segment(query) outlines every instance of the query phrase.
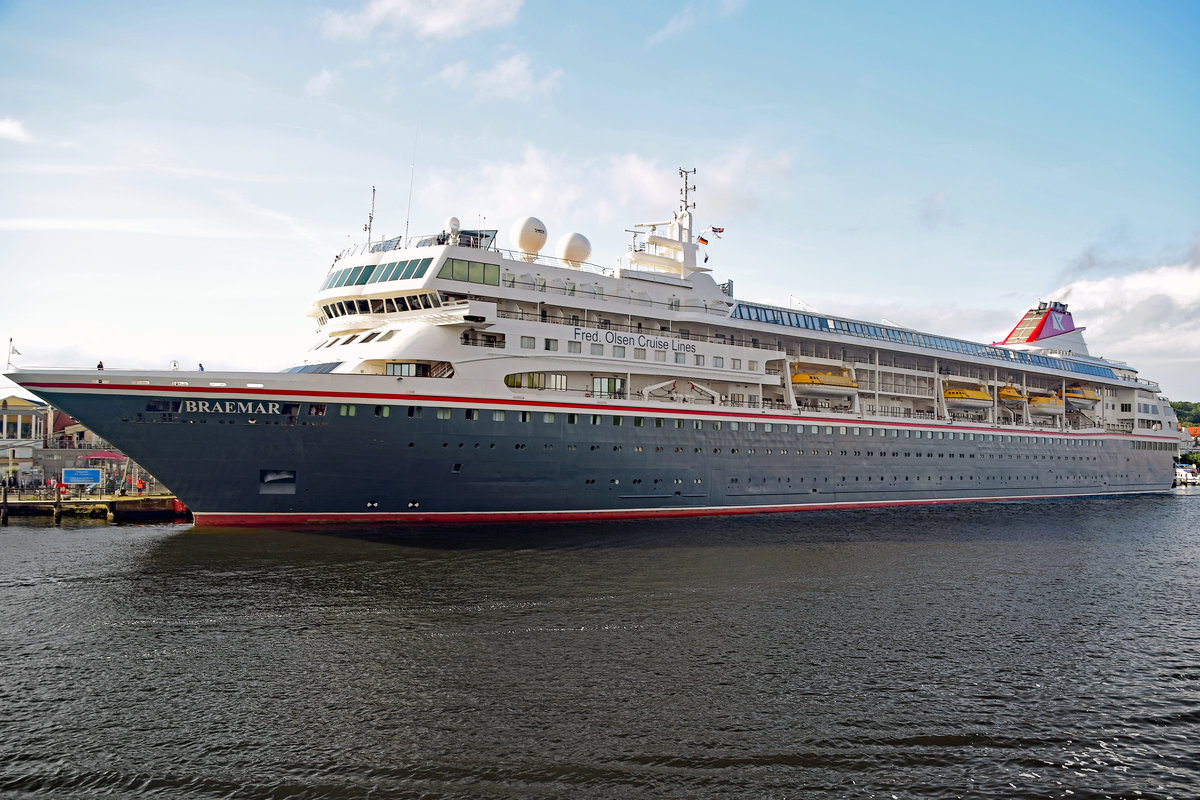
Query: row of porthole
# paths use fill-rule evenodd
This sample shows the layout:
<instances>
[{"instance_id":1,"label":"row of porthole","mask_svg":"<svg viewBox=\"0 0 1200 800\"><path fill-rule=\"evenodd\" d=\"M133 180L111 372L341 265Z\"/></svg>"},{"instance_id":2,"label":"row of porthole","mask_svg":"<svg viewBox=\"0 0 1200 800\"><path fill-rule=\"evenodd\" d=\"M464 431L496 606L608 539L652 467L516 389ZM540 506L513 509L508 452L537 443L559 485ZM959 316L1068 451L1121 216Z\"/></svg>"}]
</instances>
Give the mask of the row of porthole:
<instances>
[{"instance_id":1,"label":"row of porthole","mask_svg":"<svg viewBox=\"0 0 1200 800\"><path fill-rule=\"evenodd\" d=\"M914 480L919 482L924 478L927 482L944 481L973 481L980 480L979 476L965 476L961 477L949 476L903 476L904 481ZM1021 480L1038 481L1040 476L987 476L987 480ZM1056 476L1056 480L1099 481L1099 476L1080 476ZM819 481L816 477L799 477L796 482L803 483L807 481L829 483L831 478L825 477ZM732 485L741 483L740 477L729 477L728 482ZM777 483L792 483L792 478L776 478ZM609 480L609 485L620 485L620 478L613 478ZM849 476L840 476L840 484L850 483ZM682 485L685 479L676 478L672 480L673 485ZM640 485L644 479L637 478L630 481L631 485ZM596 485L597 479L585 479L585 485ZM665 483L665 479L655 478L653 482L655 486ZM692 483L698 485L703 484L703 478L693 478ZM892 476L892 483L901 483L901 476ZM866 482L874 482L874 476L866 476ZM747 477L746 484L753 484L755 479ZM887 482L886 476L879 476L879 482ZM862 480L862 476L853 476L856 482ZM762 483L767 483L769 478L762 478Z\"/></svg>"},{"instance_id":2,"label":"row of porthole","mask_svg":"<svg viewBox=\"0 0 1200 800\"><path fill-rule=\"evenodd\" d=\"M1051 455L1007 454L1007 458L1011 459L1015 458L1040 459L1050 460L1056 458L1063 460L1087 460L1096 461L1098 457L1074 456L1064 456L1066 455L1055 456ZM238 420L232 419L227 420L221 419L216 419L217 424L237 424ZM319 425L324 426L324 423L310 423L301 419L299 425ZM190 424L198 423L203 424L208 421L203 419L197 420L190 420L185 420ZM680 453L684 452L684 448L676 447L673 452ZM257 424L257 419L252 418L246 421L250 424ZM788 449L780 449L780 455L788 455ZM747 449L747 454L755 454L756 452L754 448ZM525 417L525 421L528 421L528 416L529 412L519 412ZM735 454L739 453L739 448L731 448L731 453ZM664 448L660 447L656 447L655 452L665 452ZM819 451L811 450L810 455L820 455ZM692 451L695 453L701 453L702 449L697 447ZM797 450L795 455L804 455L804 450ZM635 452L641 452L643 448L640 446L635 447ZM713 452L718 453L722 452L720 448L714 448ZM996 454L988 454L987 458L996 458ZM840 455L848 455L848 451L840 451ZM614 446L614 450L621 451L621 446ZM832 455L833 451L827 450L825 455ZM892 457L899 457L898 452L893 452ZM772 454L772 449L767 449L766 454ZM873 451L868 451L867 456L873 455ZM1006 454L1000 454L998 458L1004 458ZM918 452L915 457L921 457L922 454ZM975 458L975 454L970 454L969 458ZM968 457L960 453L958 457ZM415 443L410 443L409 447L415 446ZM855 451L855 455L859 455L859 451ZM927 456L932 458L932 452ZM954 457L954 454L949 454L949 457ZM524 449L524 447L519 447L516 449ZM906 458L910 453L905 453ZM592 449L598 449L594 445ZM879 455L886 455L884 452ZM942 457L941 453L938 457Z\"/></svg>"},{"instance_id":3,"label":"row of porthole","mask_svg":"<svg viewBox=\"0 0 1200 800\"><path fill-rule=\"evenodd\" d=\"M977 458L974 454L939 453L937 457L962 458ZM834 456L834 451L830 450L821 451L814 449L807 452L811 456ZM837 455L846 456L863 457L862 451L848 451L842 450ZM1058 460L1099 460L1094 457L1078 457L1058 456ZM914 457L913 453L894 451L890 454L892 458ZM1023 456L1028 459L1054 460L1054 456ZM514 443L514 450L527 450L527 443ZM623 445L612 445L612 452L623 452ZM588 448L592 451L603 449L604 445L593 444ZM919 458L923 456L932 458L934 454L916 452L915 457ZM543 450L550 450L554 448L554 443L543 443ZM639 445L631 448L633 452L644 452L644 447ZM570 444L565 446L567 451L575 451L578 445ZM777 454L786 456L792 453L786 449L780 449ZM739 448L730 448L730 455L740 455ZM745 455L757 455L755 448L748 448ZM720 454L724 451L719 447L711 449L713 454ZM797 456L804 456L806 451L799 449L793 452ZM703 453L703 448L693 447L693 454ZM867 450L864 457L874 457L877 453ZM773 449L767 448L763 455L774 455ZM685 448L675 447L674 453L683 453ZM481 443L475 442L472 449L481 449ZM409 441L408 448L416 448L416 442ZM450 442L443 442L442 448L450 448ZM488 443L488 449L495 449L496 443ZM887 452L880 452L878 457L888 457ZM459 442L457 448L465 448L465 442ZM665 452L664 448L656 448L655 452ZM1009 459L1023 457L1008 455Z\"/></svg>"},{"instance_id":4,"label":"row of porthole","mask_svg":"<svg viewBox=\"0 0 1200 800\"><path fill-rule=\"evenodd\" d=\"M1061 446L1091 446L1104 447L1107 442L1097 439L1079 439L1017 434L1000 434L946 431L912 430L891 428L879 429L866 426L805 425L801 423L764 423L714 420L708 423L715 430L739 431L744 424L746 432L755 432L760 424L763 432L806 434L819 435L823 427L825 435L936 439L1008 444L1053 444ZM649 420L653 420L655 428L685 428L686 420L612 415L609 419L613 425L619 426L629 419L634 427L642 427ZM561 412L543 412L542 416L545 423L554 423L559 413L563 413L568 424L602 424L604 415ZM532 411L514 411L514 420L521 422L532 422ZM410 406L406 415L410 418L422 418L423 406ZM465 419L475 421L480 419L479 409L463 409ZM438 419L451 419L453 408L436 408ZM493 410L493 421L503 421L506 417L506 410ZM693 419L692 428L698 430L705 428L705 420ZM387 406L375 406L376 416L386 416Z\"/></svg>"}]
</instances>

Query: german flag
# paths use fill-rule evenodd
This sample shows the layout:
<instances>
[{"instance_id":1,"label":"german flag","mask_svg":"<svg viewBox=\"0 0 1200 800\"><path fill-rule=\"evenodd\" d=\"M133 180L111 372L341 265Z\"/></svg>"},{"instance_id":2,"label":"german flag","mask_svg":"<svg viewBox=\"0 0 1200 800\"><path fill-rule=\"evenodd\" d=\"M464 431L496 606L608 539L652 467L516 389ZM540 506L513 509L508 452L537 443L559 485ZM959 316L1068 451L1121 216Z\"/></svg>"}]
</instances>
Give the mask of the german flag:
<instances>
[{"instance_id":1,"label":"german flag","mask_svg":"<svg viewBox=\"0 0 1200 800\"><path fill-rule=\"evenodd\" d=\"M698 242L703 245L708 245L708 241L705 237L701 236L699 237L698 238Z\"/></svg>"}]
</instances>

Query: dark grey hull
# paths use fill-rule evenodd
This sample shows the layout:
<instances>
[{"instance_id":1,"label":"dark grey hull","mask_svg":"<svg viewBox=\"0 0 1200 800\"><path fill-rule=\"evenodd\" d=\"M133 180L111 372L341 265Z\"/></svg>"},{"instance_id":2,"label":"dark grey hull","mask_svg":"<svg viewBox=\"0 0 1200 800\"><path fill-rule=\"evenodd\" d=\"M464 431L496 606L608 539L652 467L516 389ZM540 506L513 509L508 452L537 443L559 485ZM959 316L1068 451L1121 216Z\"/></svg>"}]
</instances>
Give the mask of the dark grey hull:
<instances>
[{"instance_id":1,"label":"dark grey hull","mask_svg":"<svg viewBox=\"0 0 1200 800\"><path fill-rule=\"evenodd\" d=\"M312 403L310 397L239 395L236 405L221 395L189 395L185 401L122 393L114 387L90 391L30 388L126 452L186 503L200 525L384 521L423 523L732 513L1160 492L1171 488L1174 455L1163 439L1102 432L1049 433L1011 428L912 423L900 420L737 416L728 412L691 410L687 413L598 406L559 406L422 398L419 405L380 394L380 402Z\"/></svg>"}]
</instances>

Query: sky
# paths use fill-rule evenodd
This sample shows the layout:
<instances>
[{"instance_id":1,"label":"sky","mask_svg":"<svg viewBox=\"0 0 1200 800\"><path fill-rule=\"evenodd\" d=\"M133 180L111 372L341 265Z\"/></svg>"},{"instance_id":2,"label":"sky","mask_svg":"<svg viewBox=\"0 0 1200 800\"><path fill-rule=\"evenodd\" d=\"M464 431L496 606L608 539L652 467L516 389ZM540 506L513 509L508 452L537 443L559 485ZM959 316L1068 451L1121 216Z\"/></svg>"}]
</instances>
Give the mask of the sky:
<instances>
[{"instance_id":1,"label":"sky","mask_svg":"<svg viewBox=\"0 0 1200 800\"><path fill-rule=\"evenodd\" d=\"M373 237L438 232L453 214L467 227L498 228L503 248L514 220L532 214L545 222L551 243L570 231L589 237L593 264L612 267L625 252L632 224L666 217L679 205L679 168L695 169L696 222L726 229L706 249L716 281L733 280L738 298L905 326L986 343L1002 339L1039 300L1067 301L1094 354L1128 362L1175 400L1200 399L1200 2L767 2L763 0L386 0L170 3L0 0L0 338L11 338L18 366L186 368L278 371L314 341L315 321L305 314L337 251L362 239L375 187Z\"/></svg>"}]
</instances>

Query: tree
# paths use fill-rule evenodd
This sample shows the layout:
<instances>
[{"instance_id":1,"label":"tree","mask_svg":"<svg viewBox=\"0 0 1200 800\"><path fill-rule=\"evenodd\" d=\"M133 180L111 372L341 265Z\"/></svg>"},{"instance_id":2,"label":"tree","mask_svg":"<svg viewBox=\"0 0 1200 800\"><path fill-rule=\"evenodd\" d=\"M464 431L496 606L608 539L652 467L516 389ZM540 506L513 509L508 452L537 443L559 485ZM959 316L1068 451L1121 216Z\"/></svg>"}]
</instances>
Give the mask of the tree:
<instances>
[{"instance_id":1,"label":"tree","mask_svg":"<svg viewBox=\"0 0 1200 800\"><path fill-rule=\"evenodd\" d=\"M1174 410L1180 422L1184 427L1193 427L1200 426L1200 403L1182 401L1170 403Z\"/></svg>"}]
</instances>

